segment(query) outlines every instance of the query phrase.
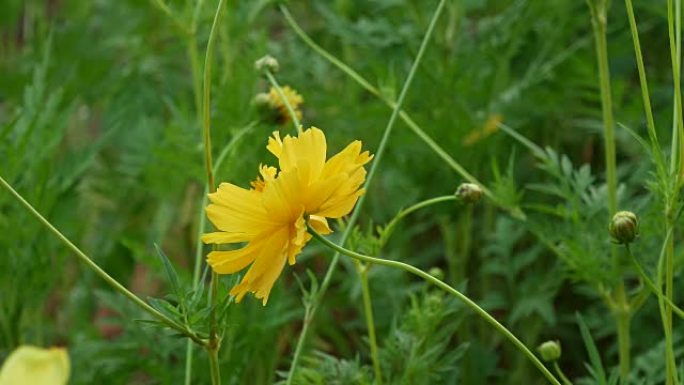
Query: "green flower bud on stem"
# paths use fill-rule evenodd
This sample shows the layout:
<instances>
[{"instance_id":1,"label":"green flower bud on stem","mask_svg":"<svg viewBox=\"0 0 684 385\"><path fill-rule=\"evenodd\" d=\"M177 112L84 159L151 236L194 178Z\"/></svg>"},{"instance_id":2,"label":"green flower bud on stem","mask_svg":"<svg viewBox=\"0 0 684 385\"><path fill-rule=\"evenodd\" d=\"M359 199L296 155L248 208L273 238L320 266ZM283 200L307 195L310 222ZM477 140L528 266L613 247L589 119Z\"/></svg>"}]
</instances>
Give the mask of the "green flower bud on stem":
<instances>
[{"instance_id":1,"label":"green flower bud on stem","mask_svg":"<svg viewBox=\"0 0 684 385\"><path fill-rule=\"evenodd\" d=\"M627 244L633 241L638 234L638 221L636 216L634 213L627 211L620 211L614 215L609 225L609 232L611 237L619 244Z\"/></svg>"},{"instance_id":2,"label":"green flower bud on stem","mask_svg":"<svg viewBox=\"0 0 684 385\"><path fill-rule=\"evenodd\" d=\"M465 203L472 204L477 203L481 198L483 192L480 186L476 184L470 183L462 183L458 188L455 194L459 198Z\"/></svg>"},{"instance_id":3,"label":"green flower bud on stem","mask_svg":"<svg viewBox=\"0 0 684 385\"><path fill-rule=\"evenodd\" d=\"M279 64L277 60L273 57L269 55L266 55L259 59L255 62L255 66L256 70L260 72L269 71L272 73L276 73L279 69Z\"/></svg>"},{"instance_id":4,"label":"green flower bud on stem","mask_svg":"<svg viewBox=\"0 0 684 385\"><path fill-rule=\"evenodd\" d=\"M559 341L547 341L539 345L537 349L543 361L547 362L551 362L555 361L559 359L561 355L561 347Z\"/></svg>"},{"instance_id":5,"label":"green flower bud on stem","mask_svg":"<svg viewBox=\"0 0 684 385\"><path fill-rule=\"evenodd\" d=\"M440 280L443 280L444 278L444 272L441 268L437 267L432 267L428 272L428 274Z\"/></svg>"}]
</instances>

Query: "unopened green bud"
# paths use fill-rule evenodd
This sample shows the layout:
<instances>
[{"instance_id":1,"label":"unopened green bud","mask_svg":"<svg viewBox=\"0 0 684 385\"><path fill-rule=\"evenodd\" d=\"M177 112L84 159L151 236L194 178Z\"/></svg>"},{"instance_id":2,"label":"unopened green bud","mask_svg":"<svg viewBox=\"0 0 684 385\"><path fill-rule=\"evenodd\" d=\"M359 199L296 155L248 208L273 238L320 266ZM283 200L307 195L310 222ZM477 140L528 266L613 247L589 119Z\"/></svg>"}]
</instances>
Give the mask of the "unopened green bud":
<instances>
[{"instance_id":1,"label":"unopened green bud","mask_svg":"<svg viewBox=\"0 0 684 385\"><path fill-rule=\"evenodd\" d=\"M465 203L473 204L478 202L480 200L483 193L482 189L479 185L472 183L462 183L457 189L455 194L459 198Z\"/></svg>"},{"instance_id":2,"label":"unopened green bud","mask_svg":"<svg viewBox=\"0 0 684 385\"><path fill-rule=\"evenodd\" d=\"M609 232L611 237L619 244L627 244L633 241L638 234L638 219L634 213L627 211L620 211L614 215L609 225Z\"/></svg>"},{"instance_id":3,"label":"unopened green bud","mask_svg":"<svg viewBox=\"0 0 684 385\"><path fill-rule=\"evenodd\" d=\"M428 274L440 280L443 280L444 278L444 272L441 268L437 267L432 267L428 272Z\"/></svg>"},{"instance_id":4,"label":"unopened green bud","mask_svg":"<svg viewBox=\"0 0 684 385\"><path fill-rule=\"evenodd\" d=\"M265 56L259 59L255 63L255 67L257 71L261 72L268 71L272 73L276 73L279 69L279 64L277 60L273 57L269 55L265 55Z\"/></svg>"},{"instance_id":5,"label":"unopened green bud","mask_svg":"<svg viewBox=\"0 0 684 385\"><path fill-rule=\"evenodd\" d=\"M559 359L561 355L561 347L559 341L547 341L539 345L537 349L543 361L547 362L551 362L555 361Z\"/></svg>"},{"instance_id":6,"label":"unopened green bud","mask_svg":"<svg viewBox=\"0 0 684 385\"><path fill-rule=\"evenodd\" d=\"M269 94L267 93L260 93L255 96L253 100L253 104L258 108L263 108L270 107L271 103L271 99Z\"/></svg>"}]
</instances>

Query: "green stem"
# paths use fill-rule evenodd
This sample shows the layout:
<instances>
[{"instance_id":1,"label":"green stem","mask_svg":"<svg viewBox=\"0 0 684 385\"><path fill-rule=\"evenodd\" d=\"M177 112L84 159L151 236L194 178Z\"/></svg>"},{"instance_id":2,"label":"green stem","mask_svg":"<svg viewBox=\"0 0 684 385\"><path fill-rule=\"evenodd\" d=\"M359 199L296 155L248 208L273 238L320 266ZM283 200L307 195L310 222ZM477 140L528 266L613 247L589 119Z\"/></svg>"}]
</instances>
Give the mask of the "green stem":
<instances>
[{"instance_id":1,"label":"green stem","mask_svg":"<svg viewBox=\"0 0 684 385\"><path fill-rule=\"evenodd\" d=\"M399 222L400 221L410 214L418 210L429 206L435 204L450 201L458 201L461 199L455 195L447 195L428 199L417 203L407 208L400 211L388 224L385 228L381 237L381 245L385 244Z\"/></svg>"},{"instance_id":2,"label":"green stem","mask_svg":"<svg viewBox=\"0 0 684 385\"><path fill-rule=\"evenodd\" d=\"M191 34L191 32L185 24L179 20L173 12L168 6L168 5L161 0L152 0L153 3L166 15L170 18L177 28L185 34Z\"/></svg>"},{"instance_id":3,"label":"green stem","mask_svg":"<svg viewBox=\"0 0 684 385\"><path fill-rule=\"evenodd\" d=\"M572 385L572 383L565 375L558 364L557 361L554 361L553 364L554 369L560 378L563 385Z\"/></svg>"},{"instance_id":4,"label":"green stem","mask_svg":"<svg viewBox=\"0 0 684 385\"><path fill-rule=\"evenodd\" d=\"M51 232L61 240L68 248L72 250L81 261L112 287L148 313L170 328L175 330L202 346L206 346L207 342L185 326L179 324L154 308L130 291L100 267L56 228L44 217L7 182L0 175L0 184L35 217Z\"/></svg>"},{"instance_id":5,"label":"green stem","mask_svg":"<svg viewBox=\"0 0 684 385\"><path fill-rule=\"evenodd\" d=\"M210 372L210 376L212 385L217 385L221 384L221 380L219 363L218 358L218 349L208 349L209 362Z\"/></svg>"},{"instance_id":6,"label":"green stem","mask_svg":"<svg viewBox=\"0 0 684 385\"><path fill-rule=\"evenodd\" d=\"M656 158L656 164L661 175L664 175L664 161L659 142L657 136L648 87L647 77L644 65L637 25L632 4L632 0L625 0L628 17L635 54L640 82L640 87L642 92L642 96L646 118L648 134L651 142L653 156Z\"/></svg>"},{"instance_id":7,"label":"green stem","mask_svg":"<svg viewBox=\"0 0 684 385\"><path fill-rule=\"evenodd\" d=\"M414 76L421 61L438 20L444 8L446 0L440 0L440 1L431 18L430 23L422 41L416 57L408 74L384 132L377 150L375 154L375 158L370 168L364 187L367 192L380 164L387 146L388 140L395 122ZM322 283L316 296L312 298L311 313L307 323L305 319L298 343L298 347L292 360L286 383L286 385L291 385L302 351L300 347L307 335L309 325L314 318L319 305L327 290L331 282L332 276L337 266L339 260L340 254L336 253L333 257ZM343 246L351 233L359 217L361 209L363 208L367 194L363 194L359 199L353 211L350 219L340 241Z\"/></svg>"},{"instance_id":8,"label":"green stem","mask_svg":"<svg viewBox=\"0 0 684 385\"><path fill-rule=\"evenodd\" d=\"M317 240L338 253L345 255L362 262L386 266L401 269L415 275L453 295L479 316L501 333L529 359L542 373L552 384L560 385L560 383L535 355L511 332L486 311L465 295L449 285L420 269L406 263L367 256L344 248L328 240L319 234L307 223L308 232Z\"/></svg>"},{"instance_id":9,"label":"green stem","mask_svg":"<svg viewBox=\"0 0 684 385\"><path fill-rule=\"evenodd\" d=\"M399 108L399 116L406 125L432 150L450 167L466 180L472 183L480 185L485 195L493 202L500 207L508 211L514 216L521 219L526 217L519 207L509 207L502 202L488 189L452 157L429 136L406 112ZM358 83L363 88L370 93L378 98L390 108L397 109L397 102L389 100L374 86L357 72L315 43L303 30L296 22L285 5L281 4L279 7L287 23L304 42L313 50L338 68Z\"/></svg>"},{"instance_id":10,"label":"green stem","mask_svg":"<svg viewBox=\"0 0 684 385\"><path fill-rule=\"evenodd\" d=\"M592 23L596 47L597 62L599 70L600 88L604 130L604 147L606 167L606 175L609 221L617 210L617 184L616 161L615 133L610 80L606 31L607 27L607 0L587 0L592 16ZM627 384L630 365L630 342L629 329L631 314L625 292L624 282L615 247L611 247L611 252L619 281L613 291L615 298L616 307L612 309L616 320L618 339L620 378L622 384Z\"/></svg>"},{"instance_id":11,"label":"green stem","mask_svg":"<svg viewBox=\"0 0 684 385\"><path fill-rule=\"evenodd\" d=\"M368 272L372 265L370 264L363 264L355 259L355 265L361 281L362 294L364 310L368 332L369 342L373 367L375 376L375 385L382 385L382 375L378 351L371 297L370 292L368 276Z\"/></svg>"},{"instance_id":12,"label":"green stem","mask_svg":"<svg viewBox=\"0 0 684 385\"><path fill-rule=\"evenodd\" d=\"M677 306L658 289L653 282L648 276L635 257L631 251L630 245L626 245L626 249L629 257L634 267L641 279L643 283L647 286L649 290L661 300L667 303L673 310L678 316L684 319L684 311Z\"/></svg>"},{"instance_id":13,"label":"green stem","mask_svg":"<svg viewBox=\"0 0 684 385\"><path fill-rule=\"evenodd\" d=\"M674 87L674 98L672 136L670 174L675 176L675 182L672 186L672 191L668 201L665 213L668 229L674 231L675 224L672 218L672 208L678 199L679 189L682 179L684 152L682 148L684 144L684 120L682 116L681 79L681 0L676 0L675 10L673 12L673 0L667 0L669 38ZM677 368L672 335L672 308L668 306L661 299L660 303L661 315L666 343L665 351L666 361L666 385L677 384ZM674 242L674 236L667 238L666 252L664 260L659 261L658 270L658 287L662 287L663 279L665 288L665 297L672 302L673 296Z\"/></svg>"},{"instance_id":14,"label":"green stem","mask_svg":"<svg viewBox=\"0 0 684 385\"><path fill-rule=\"evenodd\" d=\"M271 85L275 89L281 100L286 107L295 128L296 132L301 133L302 131L302 127L294 109L285 95L281 87L271 72L267 68L264 72Z\"/></svg>"},{"instance_id":15,"label":"green stem","mask_svg":"<svg viewBox=\"0 0 684 385\"><path fill-rule=\"evenodd\" d=\"M212 193L216 191L212 161L211 128L211 72L214 48L216 41L217 33L220 22L225 6L225 0L220 0L217 7L208 40L206 51L204 67L202 108L203 136L208 192ZM212 385L220 385L220 369L218 363L218 352L220 348L220 338L218 334L218 327L216 317L216 308L218 297L218 284L219 278L217 273L212 270L211 276L209 293L211 309L209 316L209 343L206 348L209 358L211 373Z\"/></svg>"}]
</instances>

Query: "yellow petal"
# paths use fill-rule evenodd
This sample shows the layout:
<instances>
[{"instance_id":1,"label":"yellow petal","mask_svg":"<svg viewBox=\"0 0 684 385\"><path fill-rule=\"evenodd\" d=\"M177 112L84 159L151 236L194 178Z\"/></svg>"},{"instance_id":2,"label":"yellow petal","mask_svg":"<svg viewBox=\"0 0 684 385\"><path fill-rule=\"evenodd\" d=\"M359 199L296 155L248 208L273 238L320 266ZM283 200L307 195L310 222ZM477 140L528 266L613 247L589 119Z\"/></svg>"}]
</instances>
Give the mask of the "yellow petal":
<instances>
[{"instance_id":1,"label":"yellow petal","mask_svg":"<svg viewBox=\"0 0 684 385\"><path fill-rule=\"evenodd\" d=\"M250 237L246 234L242 233L214 232L211 233L203 234L201 238L202 242L209 244L225 244L245 242L250 241Z\"/></svg>"},{"instance_id":2,"label":"yellow petal","mask_svg":"<svg viewBox=\"0 0 684 385\"><path fill-rule=\"evenodd\" d=\"M332 233L332 232L325 217L320 216L316 215L310 215L309 219L309 223L314 230L318 233L323 235Z\"/></svg>"},{"instance_id":3,"label":"yellow petal","mask_svg":"<svg viewBox=\"0 0 684 385\"><path fill-rule=\"evenodd\" d=\"M271 220L280 224L292 224L302 215L304 194L307 188L305 184L301 181L299 168L285 172L283 170L273 182L267 184L264 188L262 199L263 206L270 216Z\"/></svg>"},{"instance_id":4,"label":"yellow petal","mask_svg":"<svg viewBox=\"0 0 684 385\"><path fill-rule=\"evenodd\" d=\"M66 349L60 348L43 349L38 347L25 345L19 347L11 353L4 363L0 372L0 385L63 385L67 384L70 372L70 366L69 359Z\"/></svg>"},{"instance_id":5,"label":"yellow petal","mask_svg":"<svg viewBox=\"0 0 684 385\"><path fill-rule=\"evenodd\" d=\"M213 251L208 254L207 258L207 262L217 274L231 274L243 269L253 262L263 247L263 244L258 241L253 241L246 246L239 249L227 251Z\"/></svg>"},{"instance_id":6,"label":"yellow petal","mask_svg":"<svg viewBox=\"0 0 684 385\"><path fill-rule=\"evenodd\" d=\"M286 136L283 141L282 150L278 160L282 171L288 171L297 167L302 163L307 163L310 168L311 181L319 176L325 164L327 147L325 137L322 131L316 127L313 127L303 132L296 137Z\"/></svg>"},{"instance_id":7,"label":"yellow petal","mask_svg":"<svg viewBox=\"0 0 684 385\"><path fill-rule=\"evenodd\" d=\"M240 302L246 293L250 292L255 293L256 297L262 299L263 304L266 304L271 290L276 280L282 271L287 258L285 251L288 245L289 239L289 228L283 227L264 239L260 252L255 261L245 275L240 283L231 289L230 294L236 297L236 302Z\"/></svg>"},{"instance_id":8,"label":"yellow petal","mask_svg":"<svg viewBox=\"0 0 684 385\"><path fill-rule=\"evenodd\" d=\"M262 198L261 192L253 190L249 190L227 183L222 183L219 188L215 193L209 194L209 198L212 203L206 209L207 214L211 222L220 230L233 233L245 233L252 236L257 234L265 228L273 223L261 202Z\"/></svg>"},{"instance_id":9,"label":"yellow petal","mask_svg":"<svg viewBox=\"0 0 684 385\"><path fill-rule=\"evenodd\" d=\"M272 134L272 137L269 137L267 146L267 150L271 152L272 154L278 158L280 157L282 149L283 144L278 131L274 131Z\"/></svg>"}]
</instances>

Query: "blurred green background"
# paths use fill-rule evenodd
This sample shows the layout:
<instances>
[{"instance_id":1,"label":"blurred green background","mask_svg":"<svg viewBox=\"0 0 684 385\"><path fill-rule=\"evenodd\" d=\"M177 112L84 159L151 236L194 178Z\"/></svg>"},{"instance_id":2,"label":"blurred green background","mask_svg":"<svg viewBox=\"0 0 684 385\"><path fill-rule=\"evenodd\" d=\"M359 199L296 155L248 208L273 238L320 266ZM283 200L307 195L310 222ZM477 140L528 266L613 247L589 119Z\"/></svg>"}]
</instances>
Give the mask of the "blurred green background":
<instances>
[{"instance_id":1,"label":"blurred green background","mask_svg":"<svg viewBox=\"0 0 684 385\"><path fill-rule=\"evenodd\" d=\"M486 201L476 207L434 206L405 220L380 255L426 268L441 267L448 283L461 288L533 348L549 338L563 343L562 368L578 383L595 384L584 364L588 360L574 314L581 311L592 332L607 368L617 365L613 323L594 288L605 279L601 261L608 247L598 78L589 11L583 0L464 0L448 2L405 103L405 110L447 152L500 197L521 206L529 218L522 222ZM170 291L153 244L162 246L187 285L191 280L204 185L203 150L193 79L193 39L201 65L217 0L206 0L200 8L195 38L177 26L190 23L195 1L168 1L177 23L150 1L63 0L35 1L4 0L0 5L0 174L54 224L107 271L139 295L160 297ZM72 361L72 384L177 384L184 377L185 341L134 320L145 316L88 270L4 190L0 194L0 360L19 344L67 345ZM247 186L261 163L275 163L264 147L272 130L291 133L293 128L263 120L251 102L254 96L270 87L255 71L253 61L268 53L280 60L279 80L304 96L303 122L325 130L331 154L356 138L374 153L392 111L301 41L270 1L228 1L216 48L212 85L212 130L215 157L234 136L241 134L219 171L217 179ZM375 266L369 274L386 384L543 384L541 376L507 341L455 301L401 272ZM294 17L314 40L360 73L392 100L399 92L437 2L421 0L318 0L287 2ZM332 253L312 242L295 266L286 268L266 307L251 297L231 307L220 361L225 384L270 384L281 380L288 369L303 314L298 276L308 288L307 268L321 281ZM359 283L352 263L344 259L314 323L298 383L341 384L370 383L372 377ZM352 248L368 251L373 224L385 224L398 210L422 199L452 193L463 180L412 133L399 121L372 187ZM672 112L672 88L665 1L638 0L635 5L661 143L668 147ZM643 256L652 268L661 229L660 208L647 187L652 167L644 150L626 130L617 129L621 202L644 216ZM609 49L616 120L645 136L644 116L631 39L623 2L614 1L609 13ZM662 332L655 299L649 299L633 321L632 374L649 385L663 381ZM540 169L530 151L495 127L500 120L559 156L553 170ZM197 350L192 383L210 383L205 355ZM681 333L675 325L678 356L682 355ZM570 212L581 220L569 223ZM223 277L229 287L235 277Z\"/></svg>"}]
</instances>

